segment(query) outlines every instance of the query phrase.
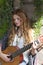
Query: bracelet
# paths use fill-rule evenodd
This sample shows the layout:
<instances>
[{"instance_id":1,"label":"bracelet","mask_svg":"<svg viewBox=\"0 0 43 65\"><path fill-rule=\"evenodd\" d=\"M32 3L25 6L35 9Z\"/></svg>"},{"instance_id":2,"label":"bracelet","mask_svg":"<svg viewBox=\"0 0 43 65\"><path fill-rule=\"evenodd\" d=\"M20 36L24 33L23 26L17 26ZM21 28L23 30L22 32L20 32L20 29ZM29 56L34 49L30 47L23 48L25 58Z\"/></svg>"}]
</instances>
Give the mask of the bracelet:
<instances>
[{"instance_id":1,"label":"bracelet","mask_svg":"<svg viewBox=\"0 0 43 65\"><path fill-rule=\"evenodd\" d=\"M39 44L39 41L37 40L34 41L35 44Z\"/></svg>"},{"instance_id":2,"label":"bracelet","mask_svg":"<svg viewBox=\"0 0 43 65\"><path fill-rule=\"evenodd\" d=\"M39 40L35 40L34 43L37 47L40 42ZM39 50L37 48L36 50L39 52Z\"/></svg>"},{"instance_id":3,"label":"bracelet","mask_svg":"<svg viewBox=\"0 0 43 65\"><path fill-rule=\"evenodd\" d=\"M40 42L37 40L36 40L33 42L37 47Z\"/></svg>"}]
</instances>

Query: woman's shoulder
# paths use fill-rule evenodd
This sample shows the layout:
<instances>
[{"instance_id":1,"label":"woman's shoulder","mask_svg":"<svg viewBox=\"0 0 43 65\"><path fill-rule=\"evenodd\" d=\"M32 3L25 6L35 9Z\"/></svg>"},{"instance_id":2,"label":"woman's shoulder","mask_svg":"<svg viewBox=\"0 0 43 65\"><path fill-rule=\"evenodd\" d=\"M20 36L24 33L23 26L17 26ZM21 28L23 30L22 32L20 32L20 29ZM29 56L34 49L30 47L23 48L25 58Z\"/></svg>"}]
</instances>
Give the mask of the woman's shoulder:
<instances>
[{"instance_id":1,"label":"woman's shoulder","mask_svg":"<svg viewBox=\"0 0 43 65\"><path fill-rule=\"evenodd\" d=\"M30 28L28 31L29 36L30 40L30 42L33 42L34 40L34 31L35 33L34 29Z\"/></svg>"},{"instance_id":2,"label":"woman's shoulder","mask_svg":"<svg viewBox=\"0 0 43 65\"><path fill-rule=\"evenodd\" d=\"M28 31L30 33L34 33L35 32L33 28L29 28Z\"/></svg>"},{"instance_id":3,"label":"woman's shoulder","mask_svg":"<svg viewBox=\"0 0 43 65\"><path fill-rule=\"evenodd\" d=\"M7 31L4 35L2 39L3 40L4 40L8 39L10 32L11 31Z\"/></svg>"}]
</instances>

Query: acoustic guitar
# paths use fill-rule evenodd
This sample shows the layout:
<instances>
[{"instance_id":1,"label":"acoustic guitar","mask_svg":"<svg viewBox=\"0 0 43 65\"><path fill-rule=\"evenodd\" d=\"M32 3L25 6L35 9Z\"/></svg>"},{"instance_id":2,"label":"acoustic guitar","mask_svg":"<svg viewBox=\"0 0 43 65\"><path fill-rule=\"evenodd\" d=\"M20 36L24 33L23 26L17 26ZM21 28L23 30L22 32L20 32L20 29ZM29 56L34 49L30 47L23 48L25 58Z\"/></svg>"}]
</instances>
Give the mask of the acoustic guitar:
<instances>
[{"instance_id":1,"label":"acoustic guitar","mask_svg":"<svg viewBox=\"0 0 43 65\"><path fill-rule=\"evenodd\" d=\"M0 57L0 65L19 65L20 59L20 54L21 54L27 50L30 49L33 43L29 44L28 45L23 47L24 48L18 49L16 49L18 48L13 46L9 46L5 49L7 50L1 51L6 54L10 54L9 58L10 56L11 60L14 60L11 62L6 62L2 59Z\"/></svg>"},{"instance_id":2,"label":"acoustic guitar","mask_svg":"<svg viewBox=\"0 0 43 65\"><path fill-rule=\"evenodd\" d=\"M18 48L13 46L9 46L5 49L7 50L2 51L3 53L8 54L10 53L10 56L8 57L12 58L10 59L14 61L10 62L6 62L2 59L0 57L0 65L19 65L20 59L20 54L21 54L27 50L31 51L33 49L31 47L33 43L31 43L27 45L20 49L16 49ZM43 44L40 44L36 49L36 50L40 51L42 47Z\"/></svg>"}]
</instances>

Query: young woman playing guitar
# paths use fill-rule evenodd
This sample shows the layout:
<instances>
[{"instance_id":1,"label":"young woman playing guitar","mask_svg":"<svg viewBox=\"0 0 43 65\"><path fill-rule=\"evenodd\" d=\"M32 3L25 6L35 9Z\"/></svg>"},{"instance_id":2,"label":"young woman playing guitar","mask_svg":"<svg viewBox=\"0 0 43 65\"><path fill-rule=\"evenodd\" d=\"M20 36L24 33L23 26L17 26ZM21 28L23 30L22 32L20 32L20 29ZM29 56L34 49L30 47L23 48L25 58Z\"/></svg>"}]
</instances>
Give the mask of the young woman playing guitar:
<instances>
[{"instance_id":1,"label":"young woman playing guitar","mask_svg":"<svg viewBox=\"0 0 43 65\"><path fill-rule=\"evenodd\" d=\"M20 49L24 47L30 43L32 43L34 40L33 36L34 38L33 33L34 35L33 30L30 25L30 21L27 16L25 12L23 10L19 9L18 9L13 12L12 21L12 26L10 31L11 32L7 34L7 37L6 35L0 44L0 57L6 62L10 62L11 59L6 56L10 56L10 54L6 54L1 51L4 49L6 49L7 46L16 46L20 48ZM36 52L36 45L34 43L32 46L32 49L30 53L28 52L30 51L25 51L23 54L23 60L21 62L20 61L18 65L35 65L35 60L36 54L35 50ZM40 36L39 39L38 43L40 41L42 44L43 42L43 36ZM6 65L8 63L4 64ZM10 22L9 21L9 23L10 23ZM1 50L1 48L2 48L2 49ZM13 52L13 51L12 50L12 52ZM32 59L32 60L31 61L31 59ZM34 60L33 61L33 59L34 59ZM33 62L34 62L34 63L33 64ZM13 65L13 64L12 63L12 65Z\"/></svg>"}]
</instances>

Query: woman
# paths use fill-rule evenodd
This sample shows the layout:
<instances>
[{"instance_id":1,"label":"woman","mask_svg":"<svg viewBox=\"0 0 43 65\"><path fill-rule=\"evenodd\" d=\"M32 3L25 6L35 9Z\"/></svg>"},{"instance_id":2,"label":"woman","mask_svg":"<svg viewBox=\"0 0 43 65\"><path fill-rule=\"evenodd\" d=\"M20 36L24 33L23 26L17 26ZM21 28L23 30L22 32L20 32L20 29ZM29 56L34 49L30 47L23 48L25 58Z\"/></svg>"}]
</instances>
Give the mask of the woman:
<instances>
[{"instance_id":1,"label":"woman","mask_svg":"<svg viewBox=\"0 0 43 65\"><path fill-rule=\"evenodd\" d=\"M9 46L16 46L20 48L21 48L30 43L34 41L33 34L33 30L30 26L30 21L27 16L25 12L20 9L18 9L13 12L12 21L12 25L10 33L6 38ZM33 54L33 55L37 54L35 52L34 54L33 53L31 54L29 55L29 51L29 50L23 53L23 60L20 64L19 62L19 65L27 65L29 61L30 60L32 60L28 58L32 56L30 56L31 55ZM1 48L1 44L0 46L0 57L7 62L10 62L10 58L6 57L10 55L2 53ZM33 65L33 62L33 61L31 61L32 64L29 65ZM5 40L4 38L4 40L3 43ZM33 45L32 47L34 48ZM3 47L3 44L2 45ZM6 48L6 45L5 46ZM33 58L34 58L34 57L33 56Z\"/></svg>"}]
</instances>

